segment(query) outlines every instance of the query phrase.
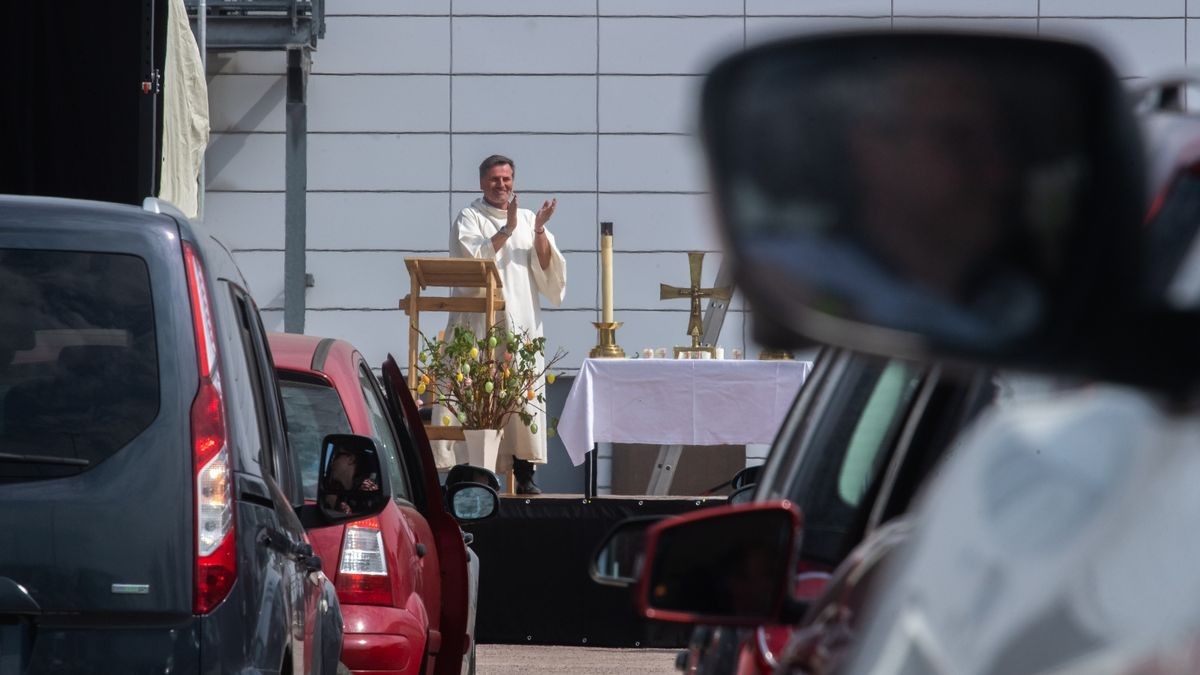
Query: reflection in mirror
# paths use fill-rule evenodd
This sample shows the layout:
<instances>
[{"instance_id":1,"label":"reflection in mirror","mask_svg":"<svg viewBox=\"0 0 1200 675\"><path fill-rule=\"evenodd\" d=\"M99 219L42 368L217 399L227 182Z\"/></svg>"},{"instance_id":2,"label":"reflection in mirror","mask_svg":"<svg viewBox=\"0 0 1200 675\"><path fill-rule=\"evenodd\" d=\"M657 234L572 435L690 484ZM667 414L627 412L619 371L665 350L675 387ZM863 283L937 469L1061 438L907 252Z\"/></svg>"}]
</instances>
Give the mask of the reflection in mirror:
<instances>
[{"instance_id":1,"label":"reflection in mirror","mask_svg":"<svg viewBox=\"0 0 1200 675\"><path fill-rule=\"evenodd\" d=\"M498 497L495 491L486 486L472 483L456 483L449 492L449 497L452 515L459 521L475 521L487 519L496 513L498 505Z\"/></svg>"},{"instance_id":2,"label":"reflection in mirror","mask_svg":"<svg viewBox=\"0 0 1200 675\"><path fill-rule=\"evenodd\" d=\"M640 576L645 557L645 534L651 526L661 521L662 517L633 517L620 522L605 538L593 558L591 573L593 580L606 585L627 586L634 584Z\"/></svg>"},{"instance_id":3,"label":"reflection in mirror","mask_svg":"<svg viewBox=\"0 0 1200 675\"><path fill-rule=\"evenodd\" d=\"M897 34L816 39L761 49L724 66L710 78L705 93L706 139L728 234L744 275L772 320L792 321L801 309L810 312L804 333L838 330L843 345L848 329L828 317L921 335L937 344L993 353L1038 333L1056 308L1057 294L1071 278L1066 256L1102 221L1133 215L1119 225L1137 224L1139 180L1129 185L1136 207L1098 214L1097 203L1114 204L1098 174L1135 174L1136 167L1097 167L1109 157L1100 149L1122 141L1100 136L1120 128L1107 119L1112 71L1091 51L1072 45L1015 38Z\"/></svg>"},{"instance_id":4,"label":"reflection in mirror","mask_svg":"<svg viewBox=\"0 0 1200 675\"><path fill-rule=\"evenodd\" d=\"M798 519L791 507L737 507L728 513L715 512L702 518L669 523L660 531L654 551L646 598L649 618L673 619L671 614L684 614L683 620L696 620L703 616L718 617L730 622L753 622L769 620L781 611L793 567Z\"/></svg>"},{"instance_id":5,"label":"reflection in mirror","mask_svg":"<svg viewBox=\"0 0 1200 675\"><path fill-rule=\"evenodd\" d=\"M727 502L730 505L744 504L753 501L756 485L751 484L737 489L729 495Z\"/></svg>"},{"instance_id":6,"label":"reflection in mirror","mask_svg":"<svg viewBox=\"0 0 1200 675\"><path fill-rule=\"evenodd\" d=\"M382 510L391 497L386 472L382 472L380 457L373 441L368 437L346 434L332 434L325 437L322 444L320 478L317 489L317 502L322 513L327 519L339 521L375 515Z\"/></svg>"}]
</instances>

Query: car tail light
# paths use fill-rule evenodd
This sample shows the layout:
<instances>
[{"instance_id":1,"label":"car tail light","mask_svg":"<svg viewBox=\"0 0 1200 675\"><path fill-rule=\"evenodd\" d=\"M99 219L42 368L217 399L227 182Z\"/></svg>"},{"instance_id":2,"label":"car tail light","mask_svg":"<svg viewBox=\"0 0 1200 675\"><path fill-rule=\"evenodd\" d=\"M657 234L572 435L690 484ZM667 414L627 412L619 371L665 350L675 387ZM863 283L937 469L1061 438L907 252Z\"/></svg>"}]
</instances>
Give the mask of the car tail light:
<instances>
[{"instance_id":1,"label":"car tail light","mask_svg":"<svg viewBox=\"0 0 1200 675\"><path fill-rule=\"evenodd\" d=\"M393 601L379 520L375 518L369 518L346 525L336 583L336 590L340 601L345 604L393 605Z\"/></svg>"},{"instance_id":2,"label":"car tail light","mask_svg":"<svg viewBox=\"0 0 1200 675\"><path fill-rule=\"evenodd\" d=\"M221 384L217 368L217 349L204 274L192 246L184 242L183 247L190 302L196 341L199 381L198 391L191 407L191 433L193 452L195 512L194 516L195 552L193 609L196 614L210 613L228 594L237 576L232 470L227 440Z\"/></svg>"}]
</instances>

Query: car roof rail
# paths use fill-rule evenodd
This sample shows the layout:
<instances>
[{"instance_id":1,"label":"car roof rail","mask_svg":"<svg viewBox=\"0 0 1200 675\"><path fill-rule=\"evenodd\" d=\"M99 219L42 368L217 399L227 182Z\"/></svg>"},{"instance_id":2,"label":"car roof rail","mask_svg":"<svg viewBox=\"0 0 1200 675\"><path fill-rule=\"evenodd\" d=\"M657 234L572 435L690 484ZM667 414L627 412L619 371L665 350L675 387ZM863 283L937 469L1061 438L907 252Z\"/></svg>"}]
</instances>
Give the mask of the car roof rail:
<instances>
[{"instance_id":1,"label":"car roof rail","mask_svg":"<svg viewBox=\"0 0 1200 675\"><path fill-rule=\"evenodd\" d=\"M186 216L179 208L169 201L154 197L146 197L142 203L142 209L148 212L159 214L170 215L174 217L190 221L191 219Z\"/></svg>"}]
</instances>

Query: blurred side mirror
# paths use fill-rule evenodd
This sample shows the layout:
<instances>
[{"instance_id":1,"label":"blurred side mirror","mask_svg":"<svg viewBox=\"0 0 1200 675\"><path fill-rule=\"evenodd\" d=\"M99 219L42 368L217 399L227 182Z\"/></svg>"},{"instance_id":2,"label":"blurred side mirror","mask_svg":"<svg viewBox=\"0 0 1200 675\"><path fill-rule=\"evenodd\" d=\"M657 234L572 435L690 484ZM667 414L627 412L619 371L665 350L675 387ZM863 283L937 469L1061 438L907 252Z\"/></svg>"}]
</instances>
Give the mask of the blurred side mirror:
<instances>
[{"instance_id":1,"label":"blurred side mirror","mask_svg":"<svg viewBox=\"0 0 1200 675\"><path fill-rule=\"evenodd\" d=\"M379 514L390 500L391 495L387 472L382 470L381 458L372 439L363 436L347 434L333 434L325 437L322 442L319 478L317 489L317 506L322 519L328 524L338 524Z\"/></svg>"},{"instance_id":2,"label":"blurred side mirror","mask_svg":"<svg viewBox=\"0 0 1200 675\"><path fill-rule=\"evenodd\" d=\"M648 619L687 623L703 623L730 626L755 626L776 621L784 614L795 566L801 517L793 503L775 502L721 507L671 519L653 527L647 534L646 568L641 575L638 596L643 614Z\"/></svg>"},{"instance_id":3,"label":"blurred side mirror","mask_svg":"<svg viewBox=\"0 0 1200 675\"><path fill-rule=\"evenodd\" d=\"M645 554L645 536L650 527L662 521L662 516L641 516L629 518L620 522L605 536L593 557L589 576L597 583L613 586L626 587L634 585L640 576Z\"/></svg>"},{"instance_id":4,"label":"blurred side mirror","mask_svg":"<svg viewBox=\"0 0 1200 675\"><path fill-rule=\"evenodd\" d=\"M807 338L869 352L911 358L944 355L1061 372L1095 373L1122 355L1094 334L1138 313L1140 228L1145 208L1139 134L1122 87L1111 66L1097 51L1079 44L1026 37L925 32L814 36L748 49L716 66L704 85L702 130L721 222L741 290L755 311L755 335L767 346L789 349Z\"/></svg>"},{"instance_id":5,"label":"blurred side mirror","mask_svg":"<svg viewBox=\"0 0 1200 675\"><path fill-rule=\"evenodd\" d=\"M497 492L489 486L475 483L461 482L450 486L447 491L447 499L451 515L460 522L475 522L487 519L496 515L499 510L499 498Z\"/></svg>"}]
</instances>

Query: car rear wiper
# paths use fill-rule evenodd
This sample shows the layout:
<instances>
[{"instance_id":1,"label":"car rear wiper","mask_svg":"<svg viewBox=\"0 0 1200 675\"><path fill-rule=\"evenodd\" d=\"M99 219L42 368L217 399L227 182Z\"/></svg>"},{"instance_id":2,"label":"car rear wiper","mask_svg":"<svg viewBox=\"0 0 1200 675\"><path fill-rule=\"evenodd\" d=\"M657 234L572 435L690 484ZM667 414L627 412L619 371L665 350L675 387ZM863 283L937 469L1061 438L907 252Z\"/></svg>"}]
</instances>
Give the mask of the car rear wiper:
<instances>
[{"instance_id":1,"label":"car rear wiper","mask_svg":"<svg viewBox=\"0 0 1200 675\"><path fill-rule=\"evenodd\" d=\"M6 462L10 463L31 464L45 464L86 467L90 465L90 461L85 459L70 457L61 457L41 455L16 454L0 452L0 463Z\"/></svg>"}]
</instances>

